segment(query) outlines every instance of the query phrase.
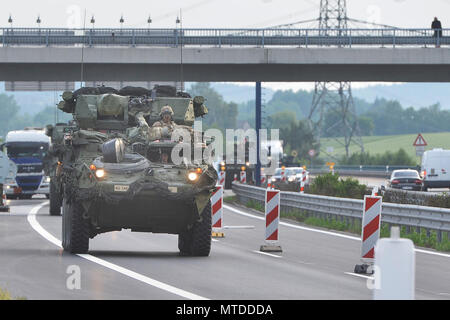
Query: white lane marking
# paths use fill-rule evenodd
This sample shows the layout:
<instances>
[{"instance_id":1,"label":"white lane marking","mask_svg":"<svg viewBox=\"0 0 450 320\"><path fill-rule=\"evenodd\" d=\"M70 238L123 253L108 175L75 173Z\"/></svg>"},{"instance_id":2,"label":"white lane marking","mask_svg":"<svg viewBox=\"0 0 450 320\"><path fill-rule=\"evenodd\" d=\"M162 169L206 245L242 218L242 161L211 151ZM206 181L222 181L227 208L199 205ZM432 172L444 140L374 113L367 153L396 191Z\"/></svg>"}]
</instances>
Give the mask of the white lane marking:
<instances>
[{"instance_id":1,"label":"white lane marking","mask_svg":"<svg viewBox=\"0 0 450 320\"><path fill-rule=\"evenodd\" d=\"M284 222L280 222L280 225L288 226L289 227L303 230L316 232L325 234L330 235L336 236L353 240L357 240L360 241L360 238L332 232L321 230L295 225L288 223ZM238 214L252 218L261 220L265 220L265 218L256 216L255 215L246 213L234 208L224 205L224 208L228 210L232 211Z\"/></svg>"},{"instance_id":2,"label":"white lane marking","mask_svg":"<svg viewBox=\"0 0 450 320\"><path fill-rule=\"evenodd\" d=\"M344 272L345 274L357 277L368 279L375 279L372 277L363 275L354 273L346 272Z\"/></svg>"},{"instance_id":3,"label":"white lane marking","mask_svg":"<svg viewBox=\"0 0 450 320\"><path fill-rule=\"evenodd\" d=\"M164 283L130 270L125 268L88 254L76 254L80 257L122 274L129 277L173 294L192 300L208 300L207 298L200 296ZM27 218L28 221L34 230L47 240L62 249L62 244L60 240L53 236L40 225L36 218L36 213L43 207L49 203L48 201L32 208Z\"/></svg>"},{"instance_id":4,"label":"white lane marking","mask_svg":"<svg viewBox=\"0 0 450 320\"><path fill-rule=\"evenodd\" d=\"M253 229L256 227L254 226L224 226L223 229Z\"/></svg>"},{"instance_id":5,"label":"white lane marking","mask_svg":"<svg viewBox=\"0 0 450 320\"><path fill-rule=\"evenodd\" d=\"M273 254L268 253L255 250L254 250L251 252L257 253L263 255L265 255L277 258L282 258L282 256L280 256Z\"/></svg>"},{"instance_id":6,"label":"white lane marking","mask_svg":"<svg viewBox=\"0 0 450 320\"><path fill-rule=\"evenodd\" d=\"M211 239L212 242L219 242L219 240L215 239Z\"/></svg>"},{"instance_id":7,"label":"white lane marking","mask_svg":"<svg viewBox=\"0 0 450 320\"><path fill-rule=\"evenodd\" d=\"M357 241L361 241L361 238L359 237L350 236L333 232L316 229L295 225L288 223L284 222L280 222L280 226L281 225L293 228L325 234ZM254 219L265 220L265 218L263 217L256 216L252 214L246 213L237 209L231 207L227 205L222 206L226 209L236 213L240 215L246 216ZM444 257L446 258L450 258L450 254L441 253L437 252L424 250L420 249L415 249L415 252L432 255Z\"/></svg>"}]
</instances>

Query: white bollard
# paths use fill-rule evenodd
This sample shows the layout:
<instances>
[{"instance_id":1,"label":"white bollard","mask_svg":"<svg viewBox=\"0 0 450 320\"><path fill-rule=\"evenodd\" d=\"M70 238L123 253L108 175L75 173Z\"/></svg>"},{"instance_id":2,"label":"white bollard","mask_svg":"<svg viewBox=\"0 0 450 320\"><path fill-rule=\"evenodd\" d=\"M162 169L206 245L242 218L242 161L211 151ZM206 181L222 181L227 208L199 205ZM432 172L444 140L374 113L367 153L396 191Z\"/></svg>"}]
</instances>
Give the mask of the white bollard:
<instances>
[{"instance_id":1,"label":"white bollard","mask_svg":"<svg viewBox=\"0 0 450 320\"><path fill-rule=\"evenodd\" d=\"M377 242L375 250L375 284L373 292L373 296L375 300L415 300L415 256L414 245L412 241L408 239L404 239L400 238L400 231L399 227L391 227L391 237L381 239Z\"/></svg>"}]
</instances>

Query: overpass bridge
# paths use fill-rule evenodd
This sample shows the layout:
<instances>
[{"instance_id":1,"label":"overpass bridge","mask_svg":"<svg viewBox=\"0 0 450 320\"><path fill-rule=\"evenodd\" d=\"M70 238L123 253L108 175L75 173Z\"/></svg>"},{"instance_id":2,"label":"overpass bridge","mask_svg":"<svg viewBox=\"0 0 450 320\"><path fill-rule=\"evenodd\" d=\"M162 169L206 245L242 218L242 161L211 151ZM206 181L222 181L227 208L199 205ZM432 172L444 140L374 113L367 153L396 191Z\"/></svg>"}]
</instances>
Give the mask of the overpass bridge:
<instances>
[{"instance_id":1,"label":"overpass bridge","mask_svg":"<svg viewBox=\"0 0 450 320\"><path fill-rule=\"evenodd\" d=\"M184 81L233 81L246 82L330 81L446 82L450 80L450 29L443 29L442 37L435 37L431 29L353 29L333 30L307 29L58 29L50 28L46 29L2 28L0 32L0 81L80 81L82 68L84 81L167 81L180 80L181 73Z\"/></svg>"}]
</instances>

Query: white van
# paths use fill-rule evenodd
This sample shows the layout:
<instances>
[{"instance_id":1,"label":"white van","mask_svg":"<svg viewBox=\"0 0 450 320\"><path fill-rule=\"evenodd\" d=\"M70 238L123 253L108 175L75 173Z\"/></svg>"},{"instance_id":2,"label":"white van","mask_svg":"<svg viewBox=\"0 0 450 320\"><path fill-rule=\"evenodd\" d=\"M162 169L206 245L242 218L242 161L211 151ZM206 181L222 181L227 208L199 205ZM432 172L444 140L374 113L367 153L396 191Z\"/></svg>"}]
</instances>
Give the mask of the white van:
<instances>
[{"instance_id":1,"label":"white van","mask_svg":"<svg viewBox=\"0 0 450 320\"><path fill-rule=\"evenodd\" d=\"M450 150L445 150L441 148L430 150L424 152L422 159L421 169L423 178L423 188L425 191L429 188L450 188Z\"/></svg>"}]
</instances>

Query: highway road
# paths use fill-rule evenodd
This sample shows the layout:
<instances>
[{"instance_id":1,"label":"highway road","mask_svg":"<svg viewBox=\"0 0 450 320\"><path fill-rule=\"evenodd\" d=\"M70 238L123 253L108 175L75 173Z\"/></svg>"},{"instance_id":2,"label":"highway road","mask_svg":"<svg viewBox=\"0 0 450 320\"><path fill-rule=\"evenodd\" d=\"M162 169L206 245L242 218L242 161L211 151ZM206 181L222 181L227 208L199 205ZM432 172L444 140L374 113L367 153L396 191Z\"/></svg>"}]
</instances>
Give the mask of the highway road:
<instances>
[{"instance_id":1,"label":"highway road","mask_svg":"<svg viewBox=\"0 0 450 320\"><path fill-rule=\"evenodd\" d=\"M12 295L33 299L216 299L236 300L249 299L255 300L340 299L372 299L372 293L367 287L367 277L353 274L354 265L359 263L360 241L353 235L311 228L287 221L280 226L280 244L284 251L280 254L265 254L258 251L264 237L264 222L260 214L248 209L226 205L224 212L225 238L214 239L210 257L180 257L177 246L177 236L136 233L125 231L102 234L90 241L90 254L74 255L63 252L60 246L61 232L61 217L49 216L48 200L44 199L10 201L11 213L0 214L0 287L9 290ZM450 299L450 255L420 249L416 254L416 299ZM66 271L74 266L80 268L81 289L71 289L66 285L71 274Z\"/></svg>"}]
</instances>

